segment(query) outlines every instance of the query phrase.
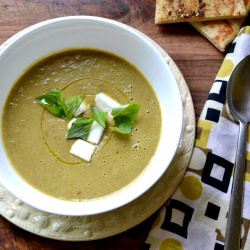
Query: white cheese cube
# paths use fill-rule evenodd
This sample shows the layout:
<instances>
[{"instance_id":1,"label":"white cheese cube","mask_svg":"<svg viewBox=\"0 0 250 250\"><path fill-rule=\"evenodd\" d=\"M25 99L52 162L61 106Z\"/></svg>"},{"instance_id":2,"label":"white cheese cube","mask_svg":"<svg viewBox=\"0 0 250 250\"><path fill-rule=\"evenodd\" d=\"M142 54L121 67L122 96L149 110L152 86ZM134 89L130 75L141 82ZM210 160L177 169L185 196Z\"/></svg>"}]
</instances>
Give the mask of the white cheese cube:
<instances>
[{"instance_id":1,"label":"white cheese cube","mask_svg":"<svg viewBox=\"0 0 250 250\"><path fill-rule=\"evenodd\" d=\"M83 111L84 113L87 108L87 105L85 101L83 101L75 112L74 115L74 117L76 117L83 113Z\"/></svg>"},{"instance_id":2,"label":"white cheese cube","mask_svg":"<svg viewBox=\"0 0 250 250\"><path fill-rule=\"evenodd\" d=\"M107 95L103 93L100 93L96 95L95 99L96 105L101 111L106 112L107 112L110 117L111 115L112 109L120 106L120 104L113 99L108 96Z\"/></svg>"},{"instance_id":3,"label":"white cheese cube","mask_svg":"<svg viewBox=\"0 0 250 250\"><path fill-rule=\"evenodd\" d=\"M100 140L104 130L105 129L101 126L95 121L94 121L91 127L89 135L87 139L87 141L92 143L94 144L98 144ZM72 125L76 120L76 118L73 118L69 121L68 126L68 130L70 129Z\"/></svg>"},{"instance_id":4,"label":"white cheese cube","mask_svg":"<svg viewBox=\"0 0 250 250\"><path fill-rule=\"evenodd\" d=\"M76 120L76 118L72 118L69 122L68 125L68 129L70 129L72 125Z\"/></svg>"},{"instance_id":5,"label":"white cheese cube","mask_svg":"<svg viewBox=\"0 0 250 250\"><path fill-rule=\"evenodd\" d=\"M100 140L104 130L105 129L101 126L95 121L94 121L91 128L87 141L92 142L90 143L98 144Z\"/></svg>"},{"instance_id":6,"label":"white cheese cube","mask_svg":"<svg viewBox=\"0 0 250 250\"><path fill-rule=\"evenodd\" d=\"M72 146L70 150L70 153L88 162L90 161L94 152L96 148L96 146L83 140L79 139L75 141L75 142Z\"/></svg>"}]
</instances>

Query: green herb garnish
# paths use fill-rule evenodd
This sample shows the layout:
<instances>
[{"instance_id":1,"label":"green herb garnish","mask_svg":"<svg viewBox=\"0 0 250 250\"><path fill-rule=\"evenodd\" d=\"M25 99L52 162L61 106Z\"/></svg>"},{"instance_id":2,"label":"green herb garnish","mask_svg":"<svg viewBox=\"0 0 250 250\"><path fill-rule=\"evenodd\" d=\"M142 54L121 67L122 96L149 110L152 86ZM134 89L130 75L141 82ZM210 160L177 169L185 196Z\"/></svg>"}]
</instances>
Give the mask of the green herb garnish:
<instances>
[{"instance_id":1,"label":"green herb garnish","mask_svg":"<svg viewBox=\"0 0 250 250\"><path fill-rule=\"evenodd\" d=\"M66 139L79 138L85 140L87 140L93 123L94 121L93 119L85 117L81 118L78 118L74 121L72 125L68 131L67 136L66 134Z\"/></svg>"},{"instance_id":2,"label":"green herb garnish","mask_svg":"<svg viewBox=\"0 0 250 250\"><path fill-rule=\"evenodd\" d=\"M102 111L97 108L93 106L91 106L91 110L93 118L98 124L104 128L106 127L106 121L107 113Z\"/></svg>"},{"instance_id":3,"label":"green herb garnish","mask_svg":"<svg viewBox=\"0 0 250 250\"><path fill-rule=\"evenodd\" d=\"M58 117L62 118L68 121L71 119L83 101L85 96L78 96L70 97L63 99L61 93L60 89L54 89L35 99L36 103L40 104L47 109L53 114ZM73 123L66 136L66 139L76 138L80 138L87 141L93 122L95 121L104 128L106 127L106 123L107 113L100 110L96 107L92 106L91 109L92 114L92 118L83 117L77 119ZM140 104L126 104L112 110L112 114L115 124L113 127L110 127L111 130L118 132L122 134L129 134L133 128L140 108Z\"/></svg>"},{"instance_id":4,"label":"green herb garnish","mask_svg":"<svg viewBox=\"0 0 250 250\"><path fill-rule=\"evenodd\" d=\"M67 117L67 115L61 93L59 89L53 89L47 93L35 99L36 103L38 103L49 110L52 114L61 118L66 119Z\"/></svg>"},{"instance_id":5,"label":"green herb garnish","mask_svg":"<svg viewBox=\"0 0 250 250\"><path fill-rule=\"evenodd\" d=\"M84 96L79 96L71 97L63 99L61 93L62 92L58 89L54 89L35 99L36 103L37 103L48 109L51 113L58 117L62 118L68 121L69 120L71 119L73 115L79 107L83 100L84 100Z\"/></svg>"},{"instance_id":6,"label":"green herb garnish","mask_svg":"<svg viewBox=\"0 0 250 250\"><path fill-rule=\"evenodd\" d=\"M140 106L139 104L129 104L125 105L121 105L120 107L116 108L113 109L111 114L112 114L113 117L115 122L115 126L113 127L109 127L114 131L116 131L123 134L129 134L132 130L134 126Z\"/></svg>"}]
</instances>

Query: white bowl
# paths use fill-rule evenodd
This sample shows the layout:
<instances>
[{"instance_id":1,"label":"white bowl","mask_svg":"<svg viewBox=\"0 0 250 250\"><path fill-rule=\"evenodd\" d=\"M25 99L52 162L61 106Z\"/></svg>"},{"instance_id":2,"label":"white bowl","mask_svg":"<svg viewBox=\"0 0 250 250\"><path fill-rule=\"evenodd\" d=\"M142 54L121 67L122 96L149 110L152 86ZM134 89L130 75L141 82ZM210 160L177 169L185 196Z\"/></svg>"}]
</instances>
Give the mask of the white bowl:
<instances>
[{"instance_id":1,"label":"white bowl","mask_svg":"<svg viewBox=\"0 0 250 250\"><path fill-rule=\"evenodd\" d=\"M176 152L181 137L183 122L183 109L181 97L177 83L164 59L156 48L147 38L128 26L115 21L98 17L81 16L58 18L42 22L34 25L18 33L4 43L0 49L0 74L1 78L0 93L0 117L2 117L3 107L7 96L14 82L26 68L34 62L48 54L67 48L80 47L94 48L114 53L124 58L136 66L151 84L159 100L162 114L162 132L159 144L156 153L152 158L150 164L142 174L130 185L120 191L108 196L94 200L79 202L73 202L57 199L46 195L33 188L22 179L14 170L5 154L2 141L0 144L0 182L8 190L17 197L26 203L38 209L52 213L64 215L75 215L79 216L90 215L105 212L117 208L126 204L137 198L150 188L162 175L168 168Z\"/></svg>"}]
</instances>

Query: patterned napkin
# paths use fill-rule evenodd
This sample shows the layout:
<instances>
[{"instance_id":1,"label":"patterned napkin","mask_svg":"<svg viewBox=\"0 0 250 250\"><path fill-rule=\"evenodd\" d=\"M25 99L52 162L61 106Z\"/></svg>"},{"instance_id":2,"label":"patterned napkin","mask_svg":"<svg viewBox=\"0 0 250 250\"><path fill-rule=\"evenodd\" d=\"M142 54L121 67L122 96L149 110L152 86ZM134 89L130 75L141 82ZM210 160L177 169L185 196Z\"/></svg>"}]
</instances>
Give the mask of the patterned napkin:
<instances>
[{"instance_id":1,"label":"patterned napkin","mask_svg":"<svg viewBox=\"0 0 250 250\"><path fill-rule=\"evenodd\" d=\"M160 211L149 234L144 249L157 250L220 250L224 249L224 241L230 197L232 185L233 171L238 135L238 124L231 119L227 112L225 103L227 82L233 69L242 58L250 54L250 25L241 29L238 35L232 43L213 84L197 125L197 131L194 150L191 160L186 173L178 188L167 203ZM241 245L244 250L250 250L250 138L250 130L249 128L247 144L246 165L245 186L243 212L242 235Z\"/></svg>"}]
</instances>

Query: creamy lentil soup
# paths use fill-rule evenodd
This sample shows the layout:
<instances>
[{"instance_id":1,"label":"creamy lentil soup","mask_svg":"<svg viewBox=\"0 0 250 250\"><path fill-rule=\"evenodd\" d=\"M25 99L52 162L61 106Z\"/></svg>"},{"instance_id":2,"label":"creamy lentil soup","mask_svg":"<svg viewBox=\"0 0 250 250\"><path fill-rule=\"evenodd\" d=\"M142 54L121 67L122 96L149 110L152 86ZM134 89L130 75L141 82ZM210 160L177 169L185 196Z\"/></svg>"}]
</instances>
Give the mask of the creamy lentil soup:
<instances>
[{"instance_id":1,"label":"creamy lentil soup","mask_svg":"<svg viewBox=\"0 0 250 250\"><path fill-rule=\"evenodd\" d=\"M3 143L11 164L19 175L30 185L44 193L57 198L69 200L79 200L96 198L108 195L126 186L139 176L149 163L157 147L161 131L161 113L157 98L151 86L144 77L133 65L116 55L91 49L72 49L51 55L38 61L22 74L13 86L5 104L2 122ZM95 95L102 92L108 95L121 104L136 103L141 105L135 125L131 133L127 135L123 135L106 128L99 144L90 162L83 161L70 153L70 149L75 140L65 140L68 127L66 121L55 116L36 103L35 98L55 88L60 89L64 97L85 95L85 99L88 104L93 104Z\"/></svg>"}]
</instances>

